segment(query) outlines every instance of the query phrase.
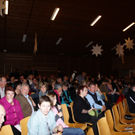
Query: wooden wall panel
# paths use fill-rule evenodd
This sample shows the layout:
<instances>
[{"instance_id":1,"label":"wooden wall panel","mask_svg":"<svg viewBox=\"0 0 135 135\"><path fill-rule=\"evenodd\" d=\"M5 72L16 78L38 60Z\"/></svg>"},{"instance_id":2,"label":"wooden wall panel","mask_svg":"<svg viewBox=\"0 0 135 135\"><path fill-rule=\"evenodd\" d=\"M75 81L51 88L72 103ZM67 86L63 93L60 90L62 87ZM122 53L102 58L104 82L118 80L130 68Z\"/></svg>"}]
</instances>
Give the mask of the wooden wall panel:
<instances>
[{"instance_id":1,"label":"wooden wall panel","mask_svg":"<svg viewBox=\"0 0 135 135\"><path fill-rule=\"evenodd\" d=\"M1 62L0 70L0 74L3 75L10 74L10 72L14 69L19 68L20 72L21 73L22 73L27 70L28 71L30 71L32 68L33 67L40 73L38 74L50 76L51 74L55 74L53 75L57 76L57 70L59 67L62 71L64 75L71 75L75 69L76 70L80 73L83 71L86 71L88 75L95 76L96 76L98 71L100 71L101 74L105 75L109 75L114 73L115 75L117 74L113 71L118 71L124 69L135 69L135 64L133 60L135 59L135 55L134 57L128 56L129 57L125 57L125 64L122 64L121 59L120 59L116 57L112 58L106 57L81 57L68 56L48 55L41 55L37 54L36 56L32 54L21 54L15 53L17 54L9 53L0 53L0 64ZM134 59L131 61L132 57Z\"/></svg>"}]
</instances>

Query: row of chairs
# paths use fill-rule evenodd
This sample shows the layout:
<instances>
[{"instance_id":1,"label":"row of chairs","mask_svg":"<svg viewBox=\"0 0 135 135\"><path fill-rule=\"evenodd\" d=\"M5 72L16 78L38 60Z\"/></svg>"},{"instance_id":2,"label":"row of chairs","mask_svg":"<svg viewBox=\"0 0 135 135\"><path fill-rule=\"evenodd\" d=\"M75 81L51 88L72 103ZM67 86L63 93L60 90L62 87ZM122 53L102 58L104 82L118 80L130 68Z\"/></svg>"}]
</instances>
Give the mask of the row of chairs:
<instances>
[{"instance_id":1,"label":"row of chairs","mask_svg":"<svg viewBox=\"0 0 135 135\"><path fill-rule=\"evenodd\" d=\"M126 112L130 112L128 111L128 107L126 99L124 99L122 105L122 102L119 102L116 106L115 104L112 108L112 112L111 114L111 110L107 110L105 113L105 117L101 118L97 123L99 134L100 135L133 135L135 131L135 125L132 125L135 123L135 119L129 120L124 119L125 114L129 114ZM112 115L113 113L113 117Z\"/></svg>"},{"instance_id":2,"label":"row of chairs","mask_svg":"<svg viewBox=\"0 0 135 135\"><path fill-rule=\"evenodd\" d=\"M133 130L131 131L135 132L135 125L132 124L135 123L135 119L129 120L124 119L124 115L126 114L130 114L130 115L134 116L135 114L129 113L128 109L128 105L126 99L124 99L122 105L122 102L120 102L112 107L112 114L110 110L107 110L105 113L105 117L101 118L97 123L99 134L100 135L130 135L134 134L126 131L130 131L125 129L125 128L129 126L133 128ZM66 104L61 105L63 112L64 120L65 124L69 126L69 127L80 128L83 130L87 130L88 129L88 125L91 126L92 126L92 123L79 123L75 121L73 110L73 103L71 103L71 109L73 120L76 123L69 123L69 115L68 110ZM27 127L27 123L30 117L23 118L20 122L22 133L20 134L24 135L27 135L28 131ZM13 135L12 130L10 126L11 125L5 125L7 126L3 126L0 132L0 135L9 135L7 134ZM90 128L87 133L87 135L94 135L93 130L94 129ZM112 115L113 112L113 117Z\"/></svg>"},{"instance_id":3,"label":"row of chairs","mask_svg":"<svg viewBox=\"0 0 135 135\"><path fill-rule=\"evenodd\" d=\"M27 123L30 117L31 116L27 117L21 120L20 122L21 130L21 134L23 135L27 135L28 132ZM15 135L13 133L10 125L6 125L2 127L0 131L0 135Z\"/></svg>"}]
</instances>

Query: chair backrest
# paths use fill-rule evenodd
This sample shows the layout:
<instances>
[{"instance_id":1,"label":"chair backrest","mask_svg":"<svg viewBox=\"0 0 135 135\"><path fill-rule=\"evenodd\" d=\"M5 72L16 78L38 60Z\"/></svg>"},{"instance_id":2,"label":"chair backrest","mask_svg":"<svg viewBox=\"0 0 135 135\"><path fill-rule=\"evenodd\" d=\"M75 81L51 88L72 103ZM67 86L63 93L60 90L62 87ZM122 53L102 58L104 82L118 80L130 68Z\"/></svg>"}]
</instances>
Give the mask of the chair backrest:
<instances>
[{"instance_id":1,"label":"chair backrest","mask_svg":"<svg viewBox=\"0 0 135 135\"><path fill-rule=\"evenodd\" d=\"M15 135L13 133L10 125L5 125L4 127L3 125L0 131L0 135Z\"/></svg>"},{"instance_id":2,"label":"chair backrest","mask_svg":"<svg viewBox=\"0 0 135 135\"><path fill-rule=\"evenodd\" d=\"M63 105L59 105L63 108L62 109L64 119L64 123L67 124L69 123L69 115L68 110L66 104L61 104Z\"/></svg>"},{"instance_id":3,"label":"chair backrest","mask_svg":"<svg viewBox=\"0 0 135 135\"><path fill-rule=\"evenodd\" d=\"M111 135L111 134L107 121L105 117L104 117L100 119L99 119L97 123L97 124L99 135Z\"/></svg>"},{"instance_id":4,"label":"chair backrest","mask_svg":"<svg viewBox=\"0 0 135 135\"><path fill-rule=\"evenodd\" d=\"M120 119L117 107L115 104L112 108L113 115L114 121L114 125L115 129L119 131L119 129L116 127L118 127L120 123ZM122 130L120 130L120 131L121 131Z\"/></svg>"},{"instance_id":5,"label":"chair backrest","mask_svg":"<svg viewBox=\"0 0 135 135\"><path fill-rule=\"evenodd\" d=\"M87 135L94 135L93 128L92 127L88 130Z\"/></svg>"},{"instance_id":6,"label":"chair backrest","mask_svg":"<svg viewBox=\"0 0 135 135\"><path fill-rule=\"evenodd\" d=\"M73 102L71 102L70 105L71 106L72 118L75 123L77 123L79 122L76 122L74 115L73 108Z\"/></svg>"},{"instance_id":7,"label":"chair backrest","mask_svg":"<svg viewBox=\"0 0 135 135\"><path fill-rule=\"evenodd\" d=\"M105 116L110 130L110 132L113 132L114 130L114 123L111 111L110 110L106 110L108 111L105 111Z\"/></svg>"},{"instance_id":8,"label":"chair backrest","mask_svg":"<svg viewBox=\"0 0 135 135\"><path fill-rule=\"evenodd\" d=\"M101 93L105 96L105 100L108 101L108 99L105 92L103 92Z\"/></svg>"},{"instance_id":9,"label":"chair backrest","mask_svg":"<svg viewBox=\"0 0 135 135\"><path fill-rule=\"evenodd\" d=\"M21 134L23 135L27 135L28 131L27 124L30 117L31 116L29 116L25 118L20 121L21 129Z\"/></svg>"},{"instance_id":10,"label":"chair backrest","mask_svg":"<svg viewBox=\"0 0 135 135\"><path fill-rule=\"evenodd\" d=\"M125 113L129 113L129 107L128 109L127 99L125 99L127 98L123 99L123 105Z\"/></svg>"},{"instance_id":11,"label":"chair backrest","mask_svg":"<svg viewBox=\"0 0 135 135\"><path fill-rule=\"evenodd\" d=\"M119 102L117 105L119 113L120 118L120 122L121 120L125 115L125 113L122 102Z\"/></svg>"}]
</instances>

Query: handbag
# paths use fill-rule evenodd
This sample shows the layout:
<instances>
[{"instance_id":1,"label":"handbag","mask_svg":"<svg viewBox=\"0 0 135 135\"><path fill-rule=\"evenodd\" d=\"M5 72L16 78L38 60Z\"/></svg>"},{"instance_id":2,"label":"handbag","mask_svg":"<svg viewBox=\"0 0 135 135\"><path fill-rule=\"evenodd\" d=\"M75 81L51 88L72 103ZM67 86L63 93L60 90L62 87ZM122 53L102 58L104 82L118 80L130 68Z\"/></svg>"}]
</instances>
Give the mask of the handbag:
<instances>
[{"instance_id":1,"label":"handbag","mask_svg":"<svg viewBox=\"0 0 135 135\"><path fill-rule=\"evenodd\" d=\"M98 117L99 114L102 113L101 109L96 109L98 110L93 110L89 111L88 115L89 113L89 115Z\"/></svg>"},{"instance_id":2,"label":"handbag","mask_svg":"<svg viewBox=\"0 0 135 135\"><path fill-rule=\"evenodd\" d=\"M124 118L128 120L132 120L134 118L130 115L125 115Z\"/></svg>"}]
</instances>

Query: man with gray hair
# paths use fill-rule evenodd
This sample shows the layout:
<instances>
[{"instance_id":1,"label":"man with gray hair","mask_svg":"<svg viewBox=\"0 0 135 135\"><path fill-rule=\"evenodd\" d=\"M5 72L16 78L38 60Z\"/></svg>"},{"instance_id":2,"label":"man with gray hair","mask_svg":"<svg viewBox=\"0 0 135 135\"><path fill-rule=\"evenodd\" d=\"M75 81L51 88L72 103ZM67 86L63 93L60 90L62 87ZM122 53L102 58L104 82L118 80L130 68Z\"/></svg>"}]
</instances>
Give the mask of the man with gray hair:
<instances>
[{"instance_id":1,"label":"man with gray hair","mask_svg":"<svg viewBox=\"0 0 135 135\"><path fill-rule=\"evenodd\" d=\"M0 98L3 98L5 95L5 86L7 82L6 83L6 78L4 77L0 77Z\"/></svg>"},{"instance_id":2,"label":"man with gray hair","mask_svg":"<svg viewBox=\"0 0 135 135\"><path fill-rule=\"evenodd\" d=\"M29 93L29 85L27 84L22 84L21 89L21 93L15 96L17 97L14 97L18 100L21 106L24 117L24 118L30 116L31 116L31 115L34 111L34 109L33 104L35 107L34 102L30 96L28 95Z\"/></svg>"}]
</instances>

